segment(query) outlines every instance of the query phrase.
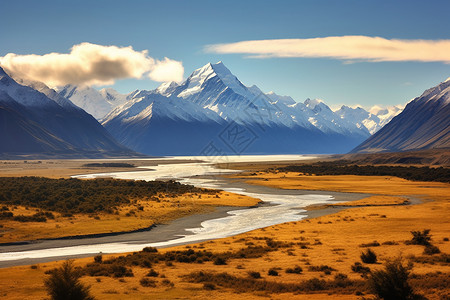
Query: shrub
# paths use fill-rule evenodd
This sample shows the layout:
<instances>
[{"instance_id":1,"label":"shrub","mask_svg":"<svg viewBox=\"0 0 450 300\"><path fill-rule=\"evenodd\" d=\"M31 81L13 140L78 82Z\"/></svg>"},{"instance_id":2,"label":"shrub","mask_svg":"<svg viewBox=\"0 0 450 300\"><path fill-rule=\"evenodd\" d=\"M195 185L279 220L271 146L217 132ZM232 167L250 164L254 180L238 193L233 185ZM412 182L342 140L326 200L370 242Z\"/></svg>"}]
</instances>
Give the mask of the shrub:
<instances>
[{"instance_id":1,"label":"shrub","mask_svg":"<svg viewBox=\"0 0 450 300\"><path fill-rule=\"evenodd\" d=\"M320 272L324 272L327 275L331 274L332 271L337 271L334 268L330 267L327 265L321 265L319 266L309 266L308 269L310 271Z\"/></svg>"},{"instance_id":2,"label":"shrub","mask_svg":"<svg viewBox=\"0 0 450 300\"><path fill-rule=\"evenodd\" d=\"M352 271L356 273L360 273L364 276L371 271L369 267L365 267L359 262L355 262L351 267Z\"/></svg>"},{"instance_id":3,"label":"shrub","mask_svg":"<svg viewBox=\"0 0 450 300\"><path fill-rule=\"evenodd\" d=\"M227 264L225 259L221 257L216 257L216 259L214 261L214 265L225 265Z\"/></svg>"},{"instance_id":4,"label":"shrub","mask_svg":"<svg viewBox=\"0 0 450 300\"><path fill-rule=\"evenodd\" d=\"M154 247L145 247L143 250L142 248L142 252L153 253L159 252L158 251L158 249Z\"/></svg>"},{"instance_id":5,"label":"shrub","mask_svg":"<svg viewBox=\"0 0 450 300\"><path fill-rule=\"evenodd\" d=\"M163 279L161 282L161 284L165 286L174 287L174 283L172 282L168 279Z\"/></svg>"},{"instance_id":6,"label":"shrub","mask_svg":"<svg viewBox=\"0 0 450 300\"><path fill-rule=\"evenodd\" d=\"M102 263L102 258L103 260L102 255L98 255L94 257L94 262L97 263Z\"/></svg>"},{"instance_id":7,"label":"shrub","mask_svg":"<svg viewBox=\"0 0 450 300\"><path fill-rule=\"evenodd\" d=\"M215 286L213 283L204 283L203 288L206 290L215 290L216 287Z\"/></svg>"},{"instance_id":8,"label":"shrub","mask_svg":"<svg viewBox=\"0 0 450 300\"><path fill-rule=\"evenodd\" d=\"M250 277L257 279L261 278L260 272L253 271L249 271L248 273Z\"/></svg>"},{"instance_id":9,"label":"shrub","mask_svg":"<svg viewBox=\"0 0 450 300\"><path fill-rule=\"evenodd\" d=\"M156 277L160 274L159 273L152 269L145 275L148 277Z\"/></svg>"},{"instance_id":10,"label":"shrub","mask_svg":"<svg viewBox=\"0 0 450 300\"><path fill-rule=\"evenodd\" d=\"M62 264L62 266L52 271L49 278L45 279L44 283L48 293L52 300L93 300L94 298L90 295L90 291L88 287L82 284L79 280L81 275L74 267L72 261L67 261Z\"/></svg>"},{"instance_id":11,"label":"shrub","mask_svg":"<svg viewBox=\"0 0 450 300\"><path fill-rule=\"evenodd\" d=\"M151 279L145 278L145 277L140 280L140 284L144 287L156 287L156 281Z\"/></svg>"},{"instance_id":12,"label":"shrub","mask_svg":"<svg viewBox=\"0 0 450 300\"><path fill-rule=\"evenodd\" d=\"M440 249L436 246L429 244L431 245L427 245L424 250L423 254L430 255L437 254L441 253Z\"/></svg>"},{"instance_id":13,"label":"shrub","mask_svg":"<svg viewBox=\"0 0 450 300\"><path fill-rule=\"evenodd\" d=\"M429 235L430 231L430 229L426 229L422 231L411 231L411 233L413 236L410 242L411 244L428 246L429 244L430 246L431 235Z\"/></svg>"},{"instance_id":14,"label":"shrub","mask_svg":"<svg viewBox=\"0 0 450 300\"><path fill-rule=\"evenodd\" d=\"M290 273L301 274L303 270L300 266L296 266L293 268L287 268L285 272L288 273Z\"/></svg>"},{"instance_id":15,"label":"shrub","mask_svg":"<svg viewBox=\"0 0 450 300\"><path fill-rule=\"evenodd\" d=\"M377 256L374 251L372 251L369 247L366 252L362 252L360 257L361 257L362 262L369 264L373 264L377 262Z\"/></svg>"},{"instance_id":16,"label":"shrub","mask_svg":"<svg viewBox=\"0 0 450 300\"><path fill-rule=\"evenodd\" d=\"M326 287L326 281L322 279L323 280L316 278L311 278L313 279L306 280L304 283L305 290L306 289L312 291L324 290Z\"/></svg>"},{"instance_id":17,"label":"shrub","mask_svg":"<svg viewBox=\"0 0 450 300\"><path fill-rule=\"evenodd\" d=\"M278 276L278 271L272 268L273 269L269 269L268 274L270 276Z\"/></svg>"},{"instance_id":18,"label":"shrub","mask_svg":"<svg viewBox=\"0 0 450 300\"><path fill-rule=\"evenodd\" d=\"M378 298L388 300L405 300L418 299L418 296L414 294L413 290L408 281L408 279L410 272L409 268L403 265L401 259L400 258L386 262L384 270L380 270L372 272L368 280L369 288Z\"/></svg>"},{"instance_id":19,"label":"shrub","mask_svg":"<svg viewBox=\"0 0 450 300\"><path fill-rule=\"evenodd\" d=\"M370 243L367 243L359 245L361 247L376 247L380 246L380 243L376 241L374 241Z\"/></svg>"}]
</instances>

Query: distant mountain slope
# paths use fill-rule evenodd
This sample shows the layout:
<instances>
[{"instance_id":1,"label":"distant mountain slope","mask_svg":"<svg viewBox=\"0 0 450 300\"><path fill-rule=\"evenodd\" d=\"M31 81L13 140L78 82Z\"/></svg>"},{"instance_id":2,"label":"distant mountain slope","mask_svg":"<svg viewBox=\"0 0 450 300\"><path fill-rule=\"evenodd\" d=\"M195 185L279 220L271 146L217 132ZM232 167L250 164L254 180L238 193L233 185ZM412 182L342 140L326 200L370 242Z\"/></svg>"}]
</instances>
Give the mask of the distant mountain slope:
<instances>
[{"instance_id":1,"label":"distant mountain slope","mask_svg":"<svg viewBox=\"0 0 450 300\"><path fill-rule=\"evenodd\" d=\"M41 83L34 82L29 84L42 91L40 92L32 87L19 84L0 68L0 156L6 157L8 156L25 154L67 156L65 155L80 156L89 156L116 155L132 152L118 143L114 139L93 117Z\"/></svg>"},{"instance_id":2,"label":"distant mountain slope","mask_svg":"<svg viewBox=\"0 0 450 300\"><path fill-rule=\"evenodd\" d=\"M367 128L371 134L375 133L385 125L391 121L393 117L399 114L403 109L399 106L391 106L384 108L377 106L373 107L368 111L360 107L353 108L343 105L340 109L334 112L338 115L343 119L345 119L360 126L363 126Z\"/></svg>"},{"instance_id":3,"label":"distant mountain slope","mask_svg":"<svg viewBox=\"0 0 450 300\"><path fill-rule=\"evenodd\" d=\"M114 108L124 103L128 100L127 96L119 93L113 89L109 88L100 89L99 91L91 87L86 86L66 85L66 86L57 88L58 93L63 97L67 98L76 105L84 110L99 120L101 119Z\"/></svg>"},{"instance_id":4,"label":"distant mountain slope","mask_svg":"<svg viewBox=\"0 0 450 300\"><path fill-rule=\"evenodd\" d=\"M396 151L429 149L450 148L450 79L426 91L420 96L408 103L404 110L390 122L379 131L353 150L352 153L360 152L365 153L369 153L387 151L391 152Z\"/></svg>"},{"instance_id":5,"label":"distant mountain slope","mask_svg":"<svg viewBox=\"0 0 450 300\"><path fill-rule=\"evenodd\" d=\"M256 86L246 87L220 62L215 64L208 64L196 70L181 84L171 83L163 84L156 90L135 92L130 96L131 100L117 107L104 118L102 123L112 135L125 145L139 152L156 155L201 155L208 146L214 144L218 154L223 153L233 154L256 153L262 154L283 153L339 153L346 152L369 136L367 128L360 126L340 117L321 101L308 99L305 103L297 103L288 97L282 97L273 93L265 94Z\"/></svg>"}]
</instances>

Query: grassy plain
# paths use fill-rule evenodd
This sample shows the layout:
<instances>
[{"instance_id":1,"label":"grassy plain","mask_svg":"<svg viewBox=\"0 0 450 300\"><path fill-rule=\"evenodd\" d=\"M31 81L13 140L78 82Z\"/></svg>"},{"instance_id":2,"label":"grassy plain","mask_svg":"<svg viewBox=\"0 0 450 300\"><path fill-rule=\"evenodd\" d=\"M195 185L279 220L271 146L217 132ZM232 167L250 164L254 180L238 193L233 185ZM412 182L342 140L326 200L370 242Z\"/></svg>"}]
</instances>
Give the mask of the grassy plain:
<instances>
[{"instance_id":1,"label":"grassy plain","mask_svg":"<svg viewBox=\"0 0 450 300\"><path fill-rule=\"evenodd\" d=\"M211 261L193 262L165 261L153 262L151 266L159 275L150 279L155 281L155 287L145 287L139 283L149 271L148 267L130 265L135 276L120 278L97 276L83 276L82 281L91 286L92 293L98 299L322 299L361 299L361 295L368 295L367 287L358 283L365 281L360 274L352 270L354 263L361 262L360 254L369 248L376 252L379 264L361 264L373 270L382 269L382 263L389 259L400 256L407 262L413 263L411 285L429 299L449 299L450 262L448 258L450 251L450 184L427 182L413 182L389 176L300 176L295 173L264 172L255 168L252 172L230 176L237 180L244 180L252 184L288 189L296 189L367 193L374 195L355 202L340 204L350 206L334 214L296 222L290 222L256 230L228 238L159 250L159 253L181 250L208 251L215 253L235 253L248 251L249 247L270 247L267 251L253 257L229 258L224 265L217 265ZM29 266L0 269L0 296L9 299L30 299L45 298L46 294L43 286L44 272L60 264L59 262ZM297 284L316 278L319 282L315 288L288 292L284 288L272 289L270 284L259 290L256 285L231 284L215 282L212 275L209 281L197 282L185 276L197 271L215 274L224 273L248 280L250 272L259 272L262 278L251 280L283 284ZM412 238L410 231L430 229L432 237L431 242L440 249L441 253L432 255L424 254L424 246L406 243ZM334 282L337 274L344 274L355 283L354 287L326 287L321 281ZM403 205L404 201L412 198L423 200L419 205ZM83 266L92 262L93 258L77 259L76 265ZM285 272L297 266L303 270L299 274ZM277 270L278 276L272 276L268 274L270 269ZM274 246L267 241L274 241L282 246Z\"/></svg>"}]
</instances>

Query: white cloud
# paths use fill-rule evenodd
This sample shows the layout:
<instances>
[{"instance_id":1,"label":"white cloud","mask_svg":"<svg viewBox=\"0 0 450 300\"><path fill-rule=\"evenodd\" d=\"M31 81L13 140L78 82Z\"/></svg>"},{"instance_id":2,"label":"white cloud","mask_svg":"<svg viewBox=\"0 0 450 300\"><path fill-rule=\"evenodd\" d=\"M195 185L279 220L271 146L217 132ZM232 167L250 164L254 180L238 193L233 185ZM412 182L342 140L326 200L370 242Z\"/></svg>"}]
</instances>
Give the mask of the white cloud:
<instances>
[{"instance_id":1,"label":"white cloud","mask_svg":"<svg viewBox=\"0 0 450 300\"><path fill-rule=\"evenodd\" d=\"M330 58L343 60L347 63L361 61L377 62L386 61L405 61L438 62L450 63L450 40L411 40L387 39L379 37L357 36L337 36L330 37L303 39L289 39L257 40L243 41L234 43L209 45L205 47L205 51L209 52L225 54L238 53L247 54L252 58L289 57Z\"/></svg>"},{"instance_id":2,"label":"white cloud","mask_svg":"<svg viewBox=\"0 0 450 300\"><path fill-rule=\"evenodd\" d=\"M149 74L149 78L155 81L165 82L172 81L180 82L183 78L184 70L183 66L181 62L169 59L167 57L162 61L157 62L154 68Z\"/></svg>"},{"instance_id":3,"label":"white cloud","mask_svg":"<svg viewBox=\"0 0 450 300\"><path fill-rule=\"evenodd\" d=\"M113 84L117 79L132 78L141 78L147 75L154 81L181 81L182 79L184 70L181 62L165 58L161 61L155 59L149 56L147 50L140 51L136 51L131 47L106 46L88 43L83 43L72 46L70 53L52 53L41 55L29 54L31 55L21 55L9 53L0 58L0 66L1 66L14 74L25 79L41 81L51 86L58 86L67 84L102 85Z\"/></svg>"}]
</instances>

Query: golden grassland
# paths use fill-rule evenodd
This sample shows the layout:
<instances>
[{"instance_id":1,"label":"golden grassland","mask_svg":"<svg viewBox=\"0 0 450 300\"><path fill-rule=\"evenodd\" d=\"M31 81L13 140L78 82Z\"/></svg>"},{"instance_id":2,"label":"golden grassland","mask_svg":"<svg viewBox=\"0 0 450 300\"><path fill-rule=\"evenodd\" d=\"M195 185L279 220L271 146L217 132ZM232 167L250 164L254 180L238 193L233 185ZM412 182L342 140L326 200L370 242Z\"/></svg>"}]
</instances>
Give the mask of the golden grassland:
<instances>
[{"instance_id":1,"label":"golden grassland","mask_svg":"<svg viewBox=\"0 0 450 300\"><path fill-rule=\"evenodd\" d=\"M64 217L60 214L53 212L55 219L49 219L45 222L22 222L7 220L0 220L0 243L80 235L130 231L149 227L155 224L163 224L175 219L190 215L214 211L214 206L229 206L246 207L256 205L260 200L249 197L226 192L219 192L218 194L198 193L185 194L174 198L164 194L159 202L136 199L131 205L123 205L118 209L119 214L98 213L94 214L75 214L71 217ZM0 162L0 176L5 177L32 176L41 176L49 178L68 178L72 175L97 173L135 171L136 168L82 167L87 163L103 163L104 160L9 160ZM117 160L116 162L128 163L137 166L151 166L160 163L170 163L172 160L162 161L138 160ZM7 206L14 215L32 215L39 210L18 206Z\"/></svg>"},{"instance_id":2,"label":"golden grassland","mask_svg":"<svg viewBox=\"0 0 450 300\"><path fill-rule=\"evenodd\" d=\"M230 176L245 179L248 183L288 189L323 190L346 192L368 193L374 195L358 201L341 204L351 206L334 214L306 220L281 224L256 230L228 238L158 250L162 253L169 251L190 249L216 252L237 251L251 245L264 246L267 239L293 244L287 247L281 247L255 258L231 259L224 265L216 265L209 261L201 263L187 263L175 262L171 265L163 262L156 263L151 267L160 274L155 279L156 287L143 287L140 281L150 269L132 266L134 276L125 278L95 277L84 276L81 281L91 286L92 294L98 299L312 299L362 299L353 289L292 294L250 290L244 290L216 285L214 290L205 289L203 283L193 283L182 276L195 271L223 272L240 277L248 277L248 271L259 272L264 280L283 283L294 283L313 278L332 280L337 273L345 274L352 280L361 279L361 275L352 271L351 266L356 262L361 262L360 253L368 248L363 245L372 244L371 248L377 255L379 264L362 264L374 270L381 269L383 261L400 256L406 261L414 262L412 273L429 277L426 283L416 286L416 290L430 299L445 299L450 296L450 290L441 284L450 276L450 263L432 261L436 255L425 255L423 246L404 243L412 238L410 231L431 229L432 243L443 253L450 253L450 184L430 182L413 182L393 177L357 176L300 176L296 173L274 173L258 172L253 175L249 173ZM61 264L61 261L30 266L0 269L0 298L11 299L40 299L46 297L43 281L46 276L44 272ZM422 199L423 203L416 205L398 205L411 197ZM336 270L331 272L314 271L310 266L326 265ZM304 271L300 274L287 274L285 269L300 266ZM81 266L93 261L93 258L76 259L75 264ZM274 267L278 272L278 276L269 276L268 271ZM428 263L421 262L421 258L428 258ZM110 254L103 259L118 256Z\"/></svg>"},{"instance_id":3,"label":"golden grassland","mask_svg":"<svg viewBox=\"0 0 450 300\"><path fill-rule=\"evenodd\" d=\"M119 206L117 214L100 213L92 214L75 214L69 218L54 212L55 220L49 219L45 222L22 222L7 220L0 220L0 243L61 237L68 236L131 231L149 227L155 224L163 224L175 219L190 215L214 211L214 206L229 206L246 207L256 205L260 200L249 197L226 192L220 192L216 194L198 193L191 193L173 197L164 195L157 201L146 201L137 199L131 204ZM41 210L18 206L8 206L9 210L16 215L31 215Z\"/></svg>"},{"instance_id":4,"label":"golden grassland","mask_svg":"<svg viewBox=\"0 0 450 300\"><path fill-rule=\"evenodd\" d=\"M136 168L118 167L86 167L85 164L90 163L100 163L111 162L111 160L101 160L93 159L89 160L81 159L57 159L53 160L0 160L0 173L2 177L38 176L57 179L60 178L68 178L71 176L83 174L90 174L112 172L117 172L136 171ZM165 160L155 160L135 159L122 160L112 160L116 163L124 163L134 165L137 167L142 166L153 166L164 163L181 163L184 161L178 160L173 160L169 159ZM189 160L185 162L193 162L195 161ZM143 171L146 169L139 169L139 171Z\"/></svg>"}]
</instances>

